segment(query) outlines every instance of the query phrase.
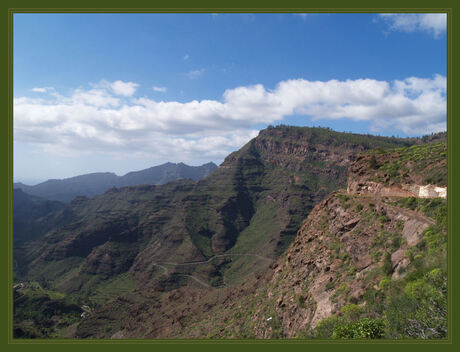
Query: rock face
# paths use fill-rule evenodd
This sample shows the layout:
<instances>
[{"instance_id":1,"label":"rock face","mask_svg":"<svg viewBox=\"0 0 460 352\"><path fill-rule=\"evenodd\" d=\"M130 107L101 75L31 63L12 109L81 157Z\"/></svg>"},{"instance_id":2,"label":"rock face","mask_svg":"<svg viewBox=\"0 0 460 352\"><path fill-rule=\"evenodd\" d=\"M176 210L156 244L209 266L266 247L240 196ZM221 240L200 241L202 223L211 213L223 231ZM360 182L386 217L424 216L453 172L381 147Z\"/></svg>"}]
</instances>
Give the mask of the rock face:
<instances>
[{"instance_id":1,"label":"rock face","mask_svg":"<svg viewBox=\"0 0 460 352\"><path fill-rule=\"evenodd\" d=\"M277 309L283 321L284 330L286 337L293 337L300 331L314 326L322 319L338 312L349 296L356 302L360 301L365 290L375 285L385 275L383 272L370 279L383 264L385 252L390 254L395 277L400 269L408 263L405 253L408 248L417 244L424 229L433 224L433 220L416 212L395 207L387 200L373 198L335 194L317 205L302 226L295 240L275 270L270 286L277 289L269 289L269 293L285 304ZM303 307L298 304L300 296L306 297Z\"/></svg>"}]
</instances>

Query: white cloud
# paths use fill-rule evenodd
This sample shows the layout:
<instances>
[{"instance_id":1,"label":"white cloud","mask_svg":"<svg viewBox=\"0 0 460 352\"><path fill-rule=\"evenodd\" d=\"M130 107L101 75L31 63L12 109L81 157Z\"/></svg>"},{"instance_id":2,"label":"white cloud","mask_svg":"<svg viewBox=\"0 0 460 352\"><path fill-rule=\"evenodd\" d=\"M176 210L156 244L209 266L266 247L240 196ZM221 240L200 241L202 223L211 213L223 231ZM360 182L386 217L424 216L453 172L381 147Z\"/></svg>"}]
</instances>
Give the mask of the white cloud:
<instances>
[{"instance_id":1,"label":"white cloud","mask_svg":"<svg viewBox=\"0 0 460 352\"><path fill-rule=\"evenodd\" d=\"M165 92L168 90L166 89L168 88L164 87L153 86L153 90L157 92Z\"/></svg>"},{"instance_id":2,"label":"white cloud","mask_svg":"<svg viewBox=\"0 0 460 352\"><path fill-rule=\"evenodd\" d=\"M423 31L428 32L436 38L440 37L440 35L446 32L447 26L447 15L444 13L430 13L428 14L380 14L379 17L385 21L391 30L406 32Z\"/></svg>"},{"instance_id":3,"label":"white cloud","mask_svg":"<svg viewBox=\"0 0 460 352\"><path fill-rule=\"evenodd\" d=\"M131 82L125 82L118 80L111 84L111 88L115 94L125 96L133 96L136 90L139 85L135 83Z\"/></svg>"},{"instance_id":4,"label":"white cloud","mask_svg":"<svg viewBox=\"0 0 460 352\"><path fill-rule=\"evenodd\" d=\"M153 153L166 157L170 155L181 155L184 161L209 157L224 157L256 135L255 124L271 124L293 114L308 116L313 120L330 119L343 119L368 122L373 131L402 131L409 135L418 135L446 130L446 77L439 75L429 78L412 77L391 82L369 79L317 81L298 79L282 81L271 91L261 85L245 86L226 90L221 100L196 100L183 103L174 101L160 102L144 97L140 98L115 96L110 83L99 84L87 90L77 89L69 96L56 95L47 100L19 97L14 100L14 142L34 143L51 152L65 155L98 152L131 155L148 155Z\"/></svg>"},{"instance_id":5,"label":"white cloud","mask_svg":"<svg viewBox=\"0 0 460 352\"><path fill-rule=\"evenodd\" d=\"M31 91L34 92L41 93L45 93L49 91L54 91L54 87L35 87L37 88L32 88Z\"/></svg>"},{"instance_id":6,"label":"white cloud","mask_svg":"<svg viewBox=\"0 0 460 352\"><path fill-rule=\"evenodd\" d=\"M185 61L189 59L190 58L189 54L185 54L187 55L184 55L183 60L185 60Z\"/></svg>"},{"instance_id":7,"label":"white cloud","mask_svg":"<svg viewBox=\"0 0 460 352\"><path fill-rule=\"evenodd\" d=\"M186 73L186 76L191 79L195 79L201 76L205 71L205 70L206 69L202 68L198 70L189 71L191 72Z\"/></svg>"},{"instance_id":8,"label":"white cloud","mask_svg":"<svg viewBox=\"0 0 460 352\"><path fill-rule=\"evenodd\" d=\"M99 107L115 107L119 105L119 99L113 96L108 92L102 89L93 89L85 91L86 90L78 89L74 91L74 92L70 100L64 98L60 98L61 102L66 102L66 100L69 104L80 105L87 105Z\"/></svg>"}]
</instances>

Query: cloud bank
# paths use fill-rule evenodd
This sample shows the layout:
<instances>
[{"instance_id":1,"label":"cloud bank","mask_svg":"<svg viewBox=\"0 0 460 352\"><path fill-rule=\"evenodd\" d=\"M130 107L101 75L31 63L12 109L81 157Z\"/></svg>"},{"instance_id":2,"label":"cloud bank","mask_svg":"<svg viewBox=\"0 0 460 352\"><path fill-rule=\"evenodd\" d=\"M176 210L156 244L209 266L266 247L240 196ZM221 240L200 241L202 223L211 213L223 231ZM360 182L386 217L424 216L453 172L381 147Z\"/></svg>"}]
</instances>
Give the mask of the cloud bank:
<instances>
[{"instance_id":1,"label":"cloud bank","mask_svg":"<svg viewBox=\"0 0 460 352\"><path fill-rule=\"evenodd\" d=\"M147 97L135 97L137 83L117 81L112 83L103 81L86 90L79 88L66 97L55 92L43 98L18 97L14 101L14 142L34 143L51 152L66 155L79 155L83 153L101 152L138 156L155 154L166 158L170 155L183 155L183 160L192 160L196 155L210 159L223 157L257 135L258 131L254 126L260 124L265 125L283 121L286 116L299 115L315 121L324 119L335 120L345 119L368 122L373 132L401 131L409 135L419 135L446 130L446 77L439 75L428 78L411 77L390 82L370 79L315 81L295 79L280 82L273 90L267 89L261 84L225 90L221 100L206 100L185 102L167 101L157 101Z\"/></svg>"}]
</instances>

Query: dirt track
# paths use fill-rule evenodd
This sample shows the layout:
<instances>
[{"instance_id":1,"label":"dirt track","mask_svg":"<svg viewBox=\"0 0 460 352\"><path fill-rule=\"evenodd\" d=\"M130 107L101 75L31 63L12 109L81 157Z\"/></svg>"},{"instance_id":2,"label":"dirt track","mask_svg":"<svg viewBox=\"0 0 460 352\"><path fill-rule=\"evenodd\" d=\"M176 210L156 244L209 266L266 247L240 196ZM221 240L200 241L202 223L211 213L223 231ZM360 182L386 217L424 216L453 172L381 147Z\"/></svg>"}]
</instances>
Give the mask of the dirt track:
<instances>
[{"instance_id":1,"label":"dirt track","mask_svg":"<svg viewBox=\"0 0 460 352\"><path fill-rule=\"evenodd\" d=\"M192 265L197 265L207 263L215 259L220 257L243 256L253 256L263 260L269 261L273 261L274 259L269 258L261 256L257 254L246 253L240 254L241 253L236 254L231 253L227 254L221 254L215 255L206 260L200 261L195 261L178 263L174 262L163 262L153 263L153 265L163 269L164 272L163 275L168 276L169 274L169 269L163 265L181 266ZM186 274L177 274L177 275L189 277L203 286L207 288L213 287L204 282L195 276ZM227 285L223 285L215 288L225 287Z\"/></svg>"}]
</instances>

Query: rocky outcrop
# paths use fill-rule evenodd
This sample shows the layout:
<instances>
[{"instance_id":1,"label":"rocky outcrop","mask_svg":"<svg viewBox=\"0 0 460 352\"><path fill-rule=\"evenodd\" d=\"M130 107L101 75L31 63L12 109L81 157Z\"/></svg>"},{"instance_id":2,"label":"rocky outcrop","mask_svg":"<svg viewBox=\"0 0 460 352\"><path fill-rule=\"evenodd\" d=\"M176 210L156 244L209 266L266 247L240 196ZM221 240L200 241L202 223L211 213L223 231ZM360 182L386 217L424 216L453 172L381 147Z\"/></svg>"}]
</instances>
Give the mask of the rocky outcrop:
<instances>
[{"instance_id":1,"label":"rocky outcrop","mask_svg":"<svg viewBox=\"0 0 460 352\"><path fill-rule=\"evenodd\" d=\"M278 303L277 310L282 319L286 337L293 337L300 331L313 327L321 320L339 311L342 305L348 302L360 302L366 289L374 287L384 275L389 274L398 277L400 270L409 263L406 253L408 248L418 243L424 230L435 221L414 211L397 207L382 199L335 194L317 205L302 226L295 240L285 255L279 260L270 285L269 293ZM386 252L390 255L392 268L390 273L379 272L384 263Z\"/></svg>"}]
</instances>

